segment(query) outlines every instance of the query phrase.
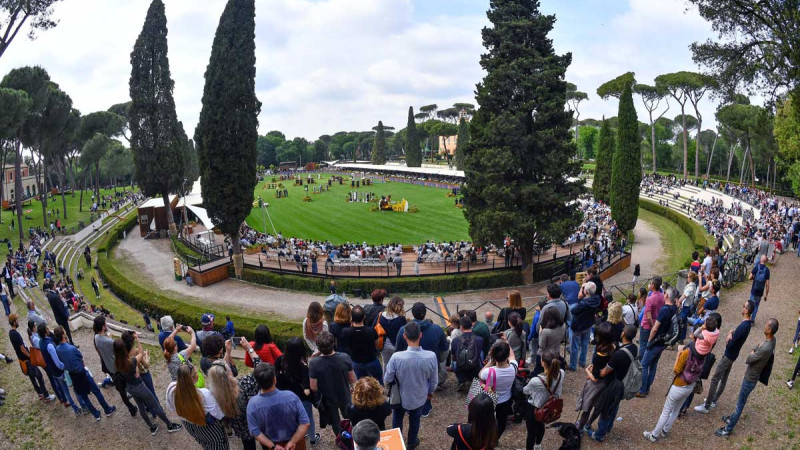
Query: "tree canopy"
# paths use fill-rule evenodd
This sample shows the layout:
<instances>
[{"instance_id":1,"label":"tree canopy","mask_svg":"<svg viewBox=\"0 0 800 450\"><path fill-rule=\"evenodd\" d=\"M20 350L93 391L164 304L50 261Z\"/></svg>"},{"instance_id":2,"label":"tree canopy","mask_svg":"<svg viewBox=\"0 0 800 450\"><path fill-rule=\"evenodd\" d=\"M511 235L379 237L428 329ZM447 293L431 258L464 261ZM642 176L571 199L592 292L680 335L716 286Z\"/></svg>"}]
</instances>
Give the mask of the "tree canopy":
<instances>
[{"instance_id":1,"label":"tree canopy","mask_svg":"<svg viewBox=\"0 0 800 450\"><path fill-rule=\"evenodd\" d=\"M625 86L636 84L635 75L633 72L628 72L606 82L597 88L597 95L606 100L610 98L620 98Z\"/></svg>"},{"instance_id":2,"label":"tree canopy","mask_svg":"<svg viewBox=\"0 0 800 450\"><path fill-rule=\"evenodd\" d=\"M379 165L385 164L387 159L386 154L386 145L385 128L381 120L374 129L376 132L373 144L371 158L372 164Z\"/></svg>"},{"instance_id":3,"label":"tree canopy","mask_svg":"<svg viewBox=\"0 0 800 450\"><path fill-rule=\"evenodd\" d=\"M5 52L27 22L30 28L28 35L30 39L34 39L36 31L43 31L54 27L58 24L52 17L54 9L54 5L61 0L0 0L0 58Z\"/></svg>"},{"instance_id":4,"label":"tree canopy","mask_svg":"<svg viewBox=\"0 0 800 450\"><path fill-rule=\"evenodd\" d=\"M407 167L421 167L422 161L422 155L419 137L418 135L413 107L409 107L407 126L405 130L405 159Z\"/></svg>"},{"instance_id":5,"label":"tree canopy","mask_svg":"<svg viewBox=\"0 0 800 450\"><path fill-rule=\"evenodd\" d=\"M595 174L593 180L593 193L596 200L604 202L607 206L610 202L610 187L612 174L613 160L616 148L616 140L611 128L609 120L603 119L598 139L598 151L596 159L596 163Z\"/></svg>"},{"instance_id":6,"label":"tree canopy","mask_svg":"<svg viewBox=\"0 0 800 450\"><path fill-rule=\"evenodd\" d=\"M640 186L642 175L640 138L637 115L633 102L632 91L632 84L626 84L620 97L618 117L620 122L617 131L617 146L613 156L611 181L610 186L610 202L612 217L616 222L619 229L624 233L634 228L638 218L638 205Z\"/></svg>"}]
</instances>

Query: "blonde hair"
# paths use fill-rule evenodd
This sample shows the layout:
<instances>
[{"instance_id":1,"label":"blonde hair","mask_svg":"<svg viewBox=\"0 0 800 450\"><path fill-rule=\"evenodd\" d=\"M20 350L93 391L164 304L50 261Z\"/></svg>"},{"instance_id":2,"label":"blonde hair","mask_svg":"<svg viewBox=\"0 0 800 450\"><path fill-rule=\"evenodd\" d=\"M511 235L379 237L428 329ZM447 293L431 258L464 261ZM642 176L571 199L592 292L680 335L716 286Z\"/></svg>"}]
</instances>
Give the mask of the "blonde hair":
<instances>
[{"instance_id":1,"label":"blonde hair","mask_svg":"<svg viewBox=\"0 0 800 450\"><path fill-rule=\"evenodd\" d=\"M376 379L372 377L365 377L358 380L354 385L352 399L354 405L359 408L364 409L373 409L385 404L385 398L382 387Z\"/></svg>"},{"instance_id":2,"label":"blonde hair","mask_svg":"<svg viewBox=\"0 0 800 450\"><path fill-rule=\"evenodd\" d=\"M237 381L229 376L227 364L223 361L214 361L208 371L208 376L206 379L207 387L212 393L226 417L232 418L240 416L237 401L239 390Z\"/></svg>"},{"instance_id":3,"label":"blonde hair","mask_svg":"<svg viewBox=\"0 0 800 450\"><path fill-rule=\"evenodd\" d=\"M388 311L398 316L405 316L404 305L404 300L400 297L396 296L391 298L387 306Z\"/></svg>"},{"instance_id":4,"label":"blonde hair","mask_svg":"<svg viewBox=\"0 0 800 450\"><path fill-rule=\"evenodd\" d=\"M341 303L335 308L334 318L334 322L338 323L339 325L346 326L350 325L351 321L351 310L350 306L345 303Z\"/></svg>"},{"instance_id":5,"label":"blonde hair","mask_svg":"<svg viewBox=\"0 0 800 450\"><path fill-rule=\"evenodd\" d=\"M694 282L696 283L698 278L697 273L696 273L693 271L689 271L688 276L688 281L690 282Z\"/></svg>"},{"instance_id":6,"label":"blonde hair","mask_svg":"<svg viewBox=\"0 0 800 450\"><path fill-rule=\"evenodd\" d=\"M607 321L612 324L618 324L622 322L622 307L621 303L617 302L611 302L608 307L608 317Z\"/></svg>"},{"instance_id":7,"label":"blonde hair","mask_svg":"<svg viewBox=\"0 0 800 450\"><path fill-rule=\"evenodd\" d=\"M517 290L513 290L509 291L508 295L509 307L512 308L523 308L521 293Z\"/></svg>"},{"instance_id":8,"label":"blonde hair","mask_svg":"<svg viewBox=\"0 0 800 450\"><path fill-rule=\"evenodd\" d=\"M174 399L175 409L178 415L185 420L199 426L206 426L206 421L205 412L203 404L202 395L195 386L193 378L194 371L194 367L184 364L179 367L177 373L177 383L174 392Z\"/></svg>"}]
</instances>

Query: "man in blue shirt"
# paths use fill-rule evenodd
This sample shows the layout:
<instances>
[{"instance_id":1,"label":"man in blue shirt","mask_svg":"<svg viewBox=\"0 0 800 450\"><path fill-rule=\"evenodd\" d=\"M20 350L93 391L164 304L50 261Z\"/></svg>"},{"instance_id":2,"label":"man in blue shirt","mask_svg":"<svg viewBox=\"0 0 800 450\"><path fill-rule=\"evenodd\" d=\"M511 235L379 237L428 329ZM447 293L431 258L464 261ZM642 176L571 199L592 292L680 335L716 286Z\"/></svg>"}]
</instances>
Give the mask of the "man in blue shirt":
<instances>
[{"instance_id":1,"label":"man in blue shirt","mask_svg":"<svg viewBox=\"0 0 800 450\"><path fill-rule=\"evenodd\" d=\"M260 393L250 399L247 406L246 415L250 433L264 448L274 449L278 446L289 449L305 449L305 435L310 426L309 418L299 398L292 392L279 390L275 387L276 379L274 366L268 363L261 363L254 371L254 377L260 389Z\"/></svg>"},{"instance_id":2,"label":"man in blue shirt","mask_svg":"<svg viewBox=\"0 0 800 450\"><path fill-rule=\"evenodd\" d=\"M570 279L569 275L563 273L560 278L560 286L562 293L562 295L569 305L571 306L578 303L579 299L580 285L575 281Z\"/></svg>"},{"instance_id":3,"label":"man in blue shirt","mask_svg":"<svg viewBox=\"0 0 800 450\"><path fill-rule=\"evenodd\" d=\"M766 303L770 287L770 273L769 269L766 265L767 261L767 255L762 255L759 263L754 266L748 279L753 280L753 282L751 289L750 301L754 303L755 308L752 314L752 322L755 322L760 303L762 300Z\"/></svg>"},{"instance_id":4,"label":"man in blue shirt","mask_svg":"<svg viewBox=\"0 0 800 450\"><path fill-rule=\"evenodd\" d=\"M720 398L726 386L727 380L733 363L738 357L741 349L748 337L752 326L751 315L754 309L754 304L748 300L741 308L742 321L736 329L729 332L726 341L726 346L724 355L720 360L712 377L707 396L704 403L695 407L695 411L705 414L709 413L716 405L716 401Z\"/></svg>"},{"instance_id":5,"label":"man in blue shirt","mask_svg":"<svg viewBox=\"0 0 800 450\"><path fill-rule=\"evenodd\" d=\"M84 412L88 411L94 416L96 421L100 421L100 413L94 406L89 398L88 393L90 392L95 395L103 409L107 417L111 417L116 411L116 407L109 406L103 396L96 383L85 367L84 361L81 353L77 347L67 342L66 334L61 326L57 326L54 331L54 340L59 343L56 348L57 355L63 366L64 370L68 371L78 400Z\"/></svg>"},{"instance_id":6,"label":"man in blue shirt","mask_svg":"<svg viewBox=\"0 0 800 450\"><path fill-rule=\"evenodd\" d=\"M419 446L418 434L424 405L431 399L438 382L437 357L433 352L421 349L420 344L423 335L418 324L413 321L403 327L403 334L404 340L407 344L407 350L395 352L386 367L386 371L384 379L386 385L392 385L392 389L399 389L401 403L392 405L393 410L392 427L402 429L404 416L407 412L409 416L409 426L407 442L407 450L413 450Z\"/></svg>"}]
</instances>

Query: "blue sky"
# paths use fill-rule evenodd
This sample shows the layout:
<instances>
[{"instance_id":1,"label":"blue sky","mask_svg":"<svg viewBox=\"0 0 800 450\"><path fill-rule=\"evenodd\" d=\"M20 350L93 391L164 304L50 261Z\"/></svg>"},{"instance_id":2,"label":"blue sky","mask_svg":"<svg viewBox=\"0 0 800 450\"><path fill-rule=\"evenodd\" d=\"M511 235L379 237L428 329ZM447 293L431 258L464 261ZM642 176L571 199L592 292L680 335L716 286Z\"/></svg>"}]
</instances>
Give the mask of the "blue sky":
<instances>
[{"instance_id":1,"label":"blue sky","mask_svg":"<svg viewBox=\"0 0 800 450\"><path fill-rule=\"evenodd\" d=\"M485 16L489 0L257 0L257 90L263 105L260 120L261 134L277 128L290 137L301 136L311 139L341 130L368 130L379 121L400 128L404 127L408 107L436 103L444 108L456 102L474 102L474 87L483 75L478 63L483 49L479 31L489 23ZM696 70L688 45L711 36L710 27L682 0L542 0L541 10L558 18L551 36L558 53L573 52L573 61L566 78L591 95L589 101L580 105L581 118L616 115L616 101L600 100L594 93L601 83L628 71L636 72L638 82L651 83L657 74L682 70ZM0 75L17 66L38 64L45 67L85 114L128 99L129 55L141 27L149 0L85 0L59 3L55 12L60 24L31 42L21 35L0 60ZM175 97L179 116L191 136L201 107L203 76L217 23L225 0L165 0L168 19L171 69L176 84ZM701 109L706 124L713 126L714 101L706 101ZM680 113L673 107L665 116L672 117ZM639 110L639 120L647 121L644 109Z\"/></svg>"}]
</instances>

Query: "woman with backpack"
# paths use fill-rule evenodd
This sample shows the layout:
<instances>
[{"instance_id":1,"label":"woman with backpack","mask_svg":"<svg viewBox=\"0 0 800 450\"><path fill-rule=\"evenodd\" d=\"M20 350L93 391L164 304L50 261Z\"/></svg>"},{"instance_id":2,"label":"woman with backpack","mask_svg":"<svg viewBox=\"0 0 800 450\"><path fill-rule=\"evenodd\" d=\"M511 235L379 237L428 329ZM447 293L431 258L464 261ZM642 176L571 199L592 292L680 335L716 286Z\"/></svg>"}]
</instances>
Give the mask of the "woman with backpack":
<instances>
[{"instance_id":1,"label":"woman with backpack","mask_svg":"<svg viewBox=\"0 0 800 450\"><path fill-rule=\"evenodd\" d=\"M545 351L542 358L543 373L532 378L524 388L523 392L527 397L529 405L525 414L525 419L527 431L526 444L526 450L541 450L541 445L545 432L545 422L538 420L536 412L550 404L551 400L561 398L563 383L565 373L561 366L561 359L558 354L550 351Z\"/></svg>"},{"instance_id":2,"label":"woman with backpack","mask_svg":"<svg viewBox=\"0 0 800 450\"><path fill-rule=\"evenodd\" d=\"M715 329L705 333L701 333L697 340L682 348L678 353L673 370L674 378L670 388L660 417L653 431L643 431L643 437L651 442L655 442L667 436L679 415L683 405L695 389L695 384L699 381L705 362L706 356L710 353L713 346L711 340L716 341L714 330L716 330L716 323L715 319L710 319L704 328L712 327Z\"/></svg>"},{"instance_id":3,"label":"woman with backpack","mask_svg":"<svg viewBox=\"0 0 800 450\"><path fill-rule=\"evenodd\" d=\"M487 394L481 394L472 399L468 407L468 419L467 423L448 425L447 434L454 439L450 450L471 450L475 449L494 450L498 439L497 424L494 419L495 409L492 399Z\"/></svg>"}]
</instances>

